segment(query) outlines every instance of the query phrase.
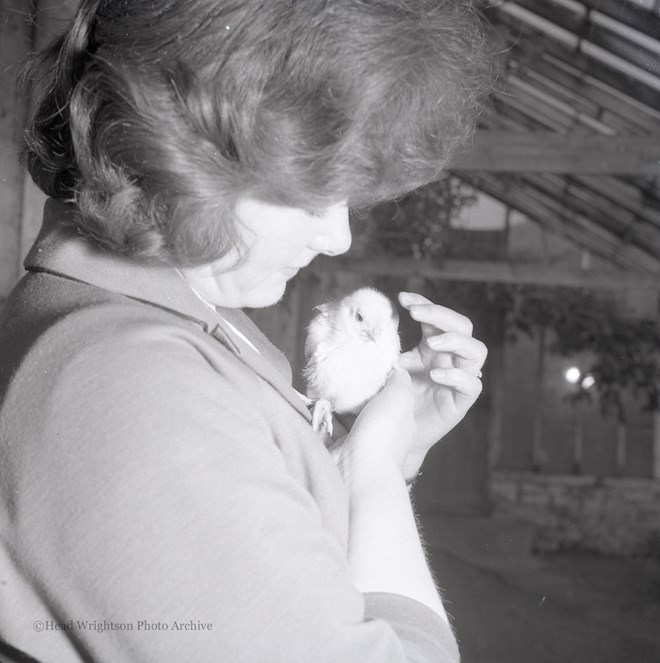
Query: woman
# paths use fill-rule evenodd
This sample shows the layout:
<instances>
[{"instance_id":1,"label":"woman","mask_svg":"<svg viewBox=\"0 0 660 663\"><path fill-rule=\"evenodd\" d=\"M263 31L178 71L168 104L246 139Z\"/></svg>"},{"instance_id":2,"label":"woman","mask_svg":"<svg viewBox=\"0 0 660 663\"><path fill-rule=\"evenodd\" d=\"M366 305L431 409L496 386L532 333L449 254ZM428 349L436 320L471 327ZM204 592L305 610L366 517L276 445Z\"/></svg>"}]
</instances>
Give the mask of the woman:
<instances>
[{"instance_id":1,"label":"woman","mask_svg":"<svg viewBox=\"0 0 660 663\"><path fill-rule=\"evenodd\" d=\"M0 651L5 659L51 662L284 661L457 661L457 647L421 548L407 489L429 448L463 417L480 392L479 372L487 354L467 319L408 292L400 301L422 325L424 342L402 358L402 367L336 442L332 457L292 384L287 362L240 310L271 305L281 297L287 282L318 254L339 255L351 246L347 209L398 196L434 178L456 146L468 136L488 74L482 34L466 4L420 0L226 0L83 0L70 28L28 71L36 106L26 134L26 166L49 197L42 231L26 261L27 274L7 302L0 333L0 581Z\"/></svg>"}]
</instances>

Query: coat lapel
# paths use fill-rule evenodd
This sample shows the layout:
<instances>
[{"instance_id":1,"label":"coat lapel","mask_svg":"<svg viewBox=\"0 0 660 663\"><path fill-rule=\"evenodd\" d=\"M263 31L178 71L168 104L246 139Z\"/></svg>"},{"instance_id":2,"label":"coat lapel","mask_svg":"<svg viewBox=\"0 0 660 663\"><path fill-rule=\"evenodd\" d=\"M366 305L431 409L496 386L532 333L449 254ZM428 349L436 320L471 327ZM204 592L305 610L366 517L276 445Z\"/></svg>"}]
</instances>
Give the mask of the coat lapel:
<instances>
[{"instance_id":1,"label":"coat lapel","mask_svg":"<svg viewBox=\"0 0 660 663\"><path fill-rule=\"evenodd\" d=\"M269 384L307 420L311 422L311 416L304 403L291 384L291 369L285 357L240 309L213 309L200 300L173 267L143 263L102 251L91 241L80 235L71 222L71 217L76 214L75 206L49 199L46 204L42 229L24 264L28 271L48 272L90 284L172 312L196 323L229 349L247 366ZM248 338L257 349L258 353L235 334L227 323L231 324Z\"/></svg>"},{"instance_id":2,"label":"coat lapel","mask_svg":"<svg viewBox=\"0 0 660 663\"><path fill-rule=\"evenodd\" d=\"M311 415L299 394L293 387L291 369L287 359L268 339L244 312L239 309L228 309L220 308L219 311L224 323L229 322L246 336L260 352L256 352L250 348L241 353L240 358L246 365L270 384L298 411L311 423Z\"/></svg>"}]
</instances>

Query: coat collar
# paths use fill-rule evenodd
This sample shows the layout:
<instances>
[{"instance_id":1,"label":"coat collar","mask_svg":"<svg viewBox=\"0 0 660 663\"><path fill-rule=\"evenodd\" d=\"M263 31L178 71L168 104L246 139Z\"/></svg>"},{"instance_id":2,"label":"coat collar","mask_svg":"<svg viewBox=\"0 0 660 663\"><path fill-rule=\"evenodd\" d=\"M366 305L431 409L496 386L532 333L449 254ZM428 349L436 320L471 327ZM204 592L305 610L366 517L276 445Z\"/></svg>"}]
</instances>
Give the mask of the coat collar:
<instances>
[{"instance_id":1,"label":"coat collar","mask_svg":"<svg viewBox=\"0 0 660 663\"><path fill-rule=\"evenodd\" d=\"M291 384L291 369L284 355L271 343L242 310L219 308L213 310L203 303L174 268L165 265L144 263L100 250L95 243L79 234L73 222L77 207L50 198L46 203L42 228L23 264L28 271L47 272L93 285L168 311L192 321L225 345L245 364L269 383L299 412L309 421L310 415L302 400ZM255 352L230 329L228 322L246 336L260 352Z\"/></svg>"}]
</instances>

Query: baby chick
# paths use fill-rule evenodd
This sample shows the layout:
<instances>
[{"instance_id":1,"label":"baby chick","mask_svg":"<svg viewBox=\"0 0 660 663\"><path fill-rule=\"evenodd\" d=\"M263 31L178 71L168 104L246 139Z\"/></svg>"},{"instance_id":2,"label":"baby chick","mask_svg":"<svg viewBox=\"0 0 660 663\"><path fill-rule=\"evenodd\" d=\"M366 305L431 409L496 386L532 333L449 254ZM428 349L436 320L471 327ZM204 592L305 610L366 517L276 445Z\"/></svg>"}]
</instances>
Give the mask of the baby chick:
<instances>
[{"instance_id":1,"label":"baby chick","mask_svg":"<svg viewBox=\"0 0 660 663\"><path fill-rule=\"evenodd\" d=\"M315 402L312 423L316 431L323 425L332 434L332 412L357 414L364 406L384 385L399 357L401 348L398 332L399 317L396 309L385 295L372 288L364 287L339 300L315 307L320 312L311 320L305 345L306 366L304 372L307 383L307 396Z\"/></svg>"}]
</instances>

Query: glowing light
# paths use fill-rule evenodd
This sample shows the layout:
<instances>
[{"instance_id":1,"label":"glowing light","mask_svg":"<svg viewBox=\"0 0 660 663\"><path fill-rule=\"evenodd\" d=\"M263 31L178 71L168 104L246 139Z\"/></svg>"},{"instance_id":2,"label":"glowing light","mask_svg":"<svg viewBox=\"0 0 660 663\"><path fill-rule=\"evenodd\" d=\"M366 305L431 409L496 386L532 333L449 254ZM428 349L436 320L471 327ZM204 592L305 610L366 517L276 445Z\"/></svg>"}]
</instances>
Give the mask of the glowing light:
<instances>
[{"instance_id":1,"label":"glowing light","mask_svg":"<svg viewBox=\"0 0 660 663\"><path fill-rule=\"evenodd\" d=\"M581 383L582 388L587 389L589 389L595 385L595 378L591 375L587 374L583 379Z\"/></svg>"},{"instance_id":2,"label":"glowing light","mask_svg":"<svg viewBox=\"0 0 660 663\"><path fill-rule=\"evenodd\" d=\"M579 382L581 375L579 368L575 367L569 367L564 373L565 380L571 384L576 384Z\"/></svg>"}]
</instances>

